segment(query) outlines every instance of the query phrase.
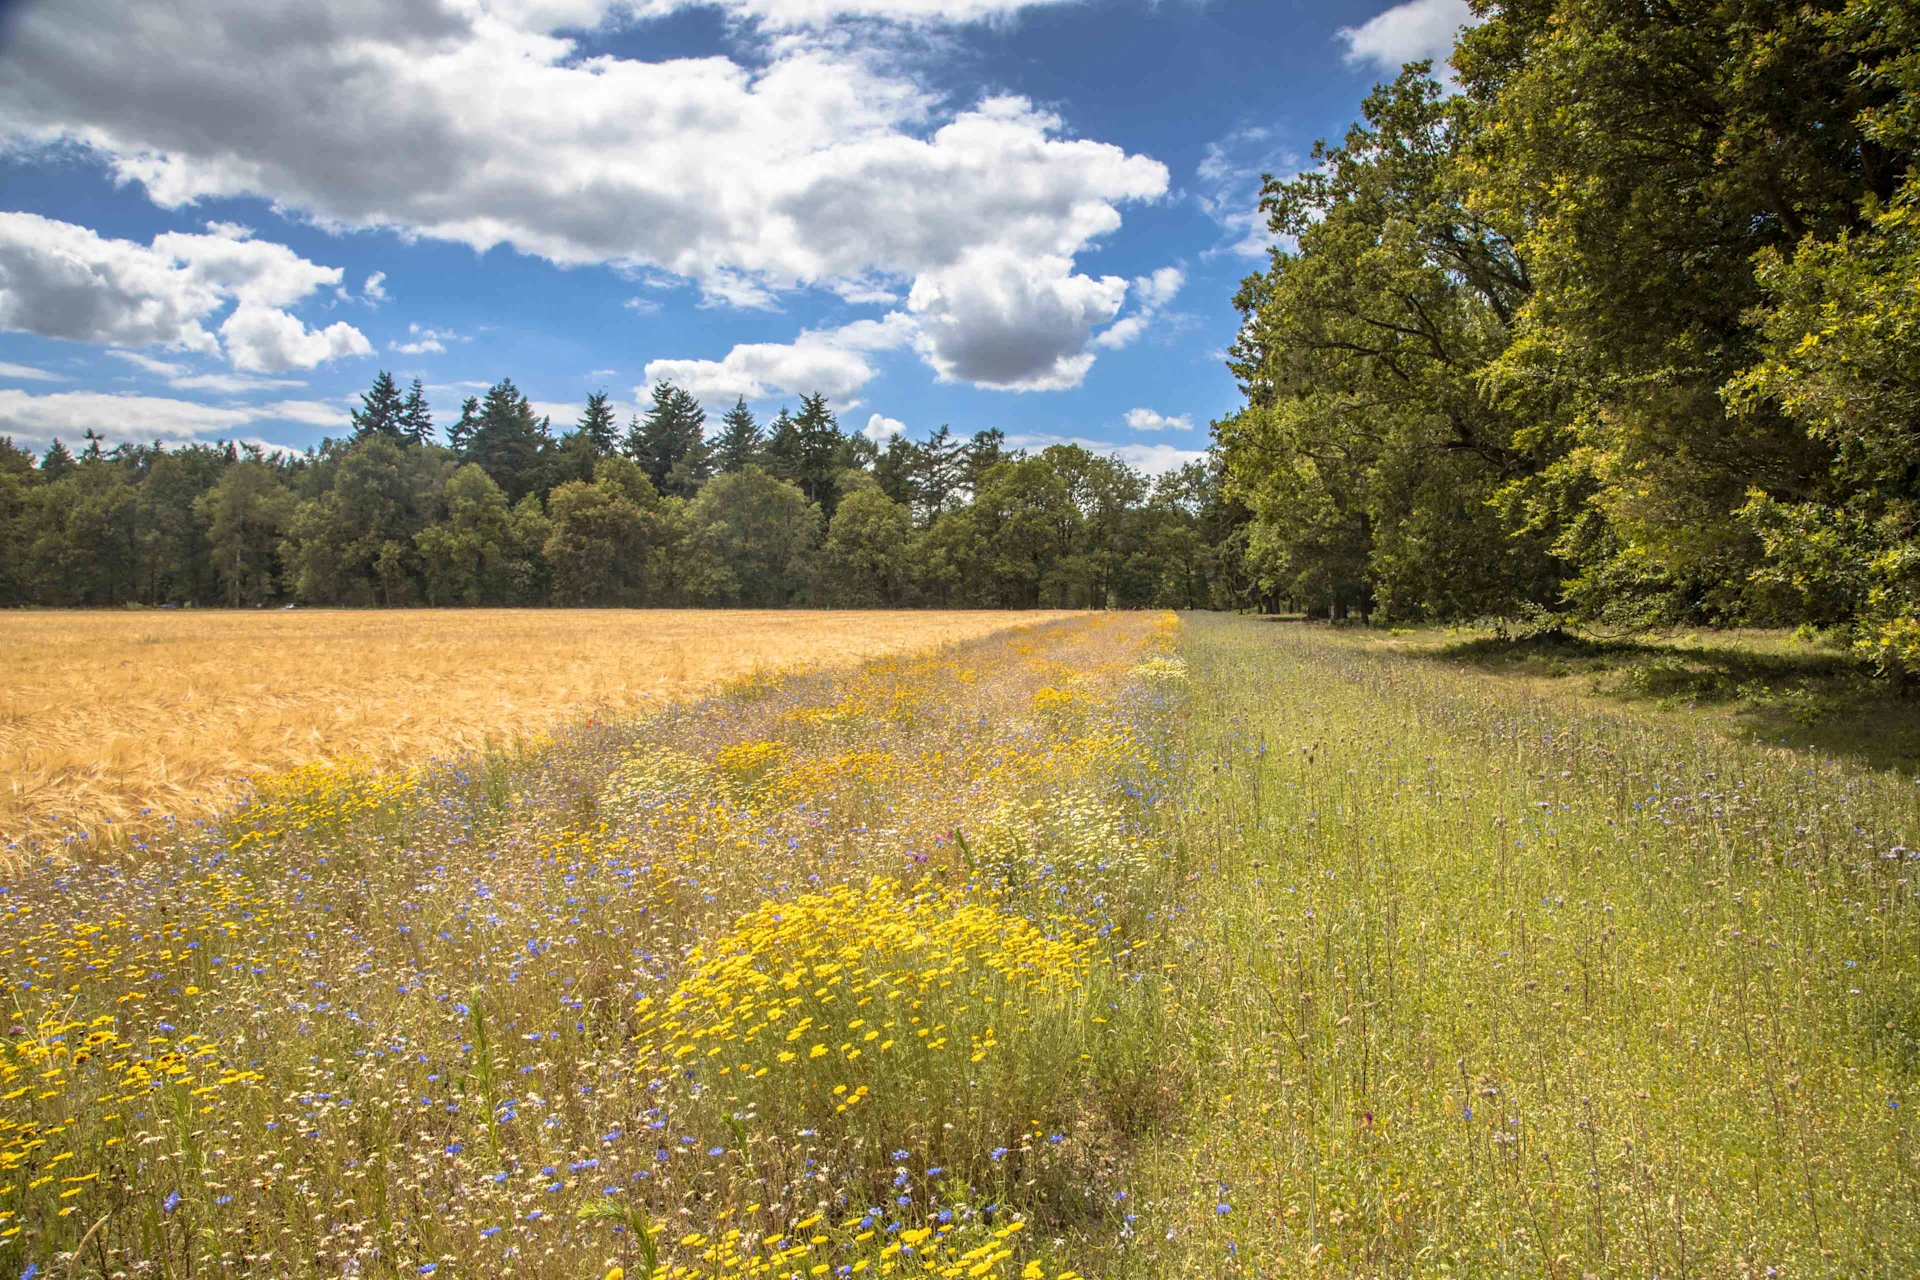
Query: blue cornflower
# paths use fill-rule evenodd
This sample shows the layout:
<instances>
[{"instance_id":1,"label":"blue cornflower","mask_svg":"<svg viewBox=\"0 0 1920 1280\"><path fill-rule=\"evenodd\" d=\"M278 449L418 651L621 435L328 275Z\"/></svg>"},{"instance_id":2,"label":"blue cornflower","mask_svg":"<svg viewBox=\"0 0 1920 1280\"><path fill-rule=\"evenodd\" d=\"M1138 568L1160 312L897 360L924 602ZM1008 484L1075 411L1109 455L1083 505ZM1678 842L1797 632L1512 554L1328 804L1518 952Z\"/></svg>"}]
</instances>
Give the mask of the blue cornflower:
<instances>
[{"instance_id":1,"label":"blue cornflower","mask_svg":"<svg viewBox=\"0 0 1920 1280\"><path fill-rule=\"evenodd\" d=\"M180 1196L178 1192L170 1192L163 1202L163 1212L171 1213L176 1208L180 1200Z\"/></svg>"}]
</instances>

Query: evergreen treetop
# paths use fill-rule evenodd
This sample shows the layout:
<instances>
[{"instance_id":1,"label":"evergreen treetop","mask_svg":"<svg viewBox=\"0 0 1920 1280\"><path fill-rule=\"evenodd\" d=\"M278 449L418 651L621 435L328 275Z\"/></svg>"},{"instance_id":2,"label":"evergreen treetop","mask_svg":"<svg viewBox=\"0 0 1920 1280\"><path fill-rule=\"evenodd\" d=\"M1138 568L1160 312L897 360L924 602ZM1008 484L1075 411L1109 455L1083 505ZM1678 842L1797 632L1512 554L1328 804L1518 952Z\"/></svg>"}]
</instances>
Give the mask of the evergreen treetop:
<instances>
[{"instance_id":1,"label":"evergreen treetop","mask_svg":"<svg viewBox=\"0 0 1920 1280\"><path fill-rule=\"evenodd\" d=\"M379 370L368 392L362 393L362 407L350 412L356 440L377 433L396 440L404 438L403 417L405 406L400 392L389 371Z\"/></svg>"}]
</instances>

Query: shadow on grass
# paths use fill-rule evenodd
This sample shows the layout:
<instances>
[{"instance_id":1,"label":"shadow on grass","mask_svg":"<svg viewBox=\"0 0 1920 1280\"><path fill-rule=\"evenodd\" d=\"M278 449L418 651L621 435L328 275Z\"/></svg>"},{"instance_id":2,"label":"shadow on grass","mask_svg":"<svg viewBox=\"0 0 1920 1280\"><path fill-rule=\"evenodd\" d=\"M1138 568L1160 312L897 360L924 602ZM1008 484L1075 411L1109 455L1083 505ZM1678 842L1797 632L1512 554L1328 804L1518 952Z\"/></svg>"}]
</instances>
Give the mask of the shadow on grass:
<instances>
[{"instance_id":1,"label":"shadow on grass","mask_svg":"<svg viewBox=\"0 0 1920 1280\"><path fill-rule=\"evenodd\" d=\"M1424 658L1501 675L1572 682L1583 692L1610 700L1672 711L1706 712L1731 723L1737 733L1753 739L1815 749L1871 767L1914 773L1920 766L1920 699L1905 696L1848 653L1772 633L1729 633L1724 635L1675 639L1608 640L1569 635L1522 639L1487 636L1455 641L1421 651Z\"/></svg>"}]
</instances>

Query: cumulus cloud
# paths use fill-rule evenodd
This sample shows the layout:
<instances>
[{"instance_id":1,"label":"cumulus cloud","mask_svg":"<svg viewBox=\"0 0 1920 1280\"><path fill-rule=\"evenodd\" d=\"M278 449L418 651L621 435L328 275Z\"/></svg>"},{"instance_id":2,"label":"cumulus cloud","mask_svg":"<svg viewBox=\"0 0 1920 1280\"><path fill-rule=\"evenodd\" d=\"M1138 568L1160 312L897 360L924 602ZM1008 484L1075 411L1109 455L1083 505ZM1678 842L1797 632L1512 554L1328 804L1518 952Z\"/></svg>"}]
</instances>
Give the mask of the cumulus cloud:
<instances>
[{"instance_id":1,"label":"cumulus cloud","mask_svg":"<svg viewBox=\"0 0 1920 1280\"><path fill-rule=\"evenodd\" d=\"M312 329L286 311L242 303L219 328L230 360L236 370L255 372L279 372L295 369L307 369L337 357L371 355L374 349L362 333L346 322L337 322L321 330Z\"/></svg>"},{"instance_id":2,"label":"cumulus cloud","mask_svg":"<svg viewBox=\"0 0 1920 1280\"><path fill-rule=\"evenodd\" d=\"M665 359L648 362L643 373L648 385L664 380L681 387L712 406L726 405L738 397L759 401L780 394L822 394L843 406L877 375L868 354L898 348L913 340L917 331L909 317L896 312L881 320L863 320L832 330L803 331L793 343L736 344L721 360ZM636 388L636 398L645 398L646 388Z\"/></svg>"},{"instance_id":3,"label":"cumulus cloud","mask_svg":"<svg viewBox=\"0 0 1920 1280\"><path fill-rule=\"evenodd\" d=\"M0 362L0 377L32 381L64 381L68 379L64 376L34 367L4 362Z\"/></svg>"},{"instance_id":4,"label":"cumulus cloud","mask_svg":"<svg viewBox=\"0 0 1920 1280\"><path fill-rule=\"evenodd\" d=\"M751 65L719 56L656 61L582 54L576 42L550 32L596 26L609 6L592 0L339 0L215 0L189 7L66 0L32 7L18 20L0 79L0 118L15 145L79 145L169 208L210 197L259 196L338 228L382 227L485 249L501 243L564 265L598 263L695 282L707 304L765 308L790 289L821 287L866 304L906 295L927 356L942 376L1023 389L1075 385L1091 361L1091 331L1115 316L1125 285L1076 273L1073 257L1119 226L1123 205L1164 196L1169 174L1159 162L1101 142L1065 136L1060 119L1015 96L991 98L956 112L876 50L806 35L769 35ZM907 21L971 21L1013 13L1020 0L723 0L735 15L783 28L848 14ZM683 7L682 0L645 0L620 7L645 15Z\"/></svg>"},{"instance_id":5,"label":"cumulus cloud","mask_svg":"<svg viewBox=\"0 0 1920 1280\"><path fill-rule=\"evenodd\" d=\"M384 272L375 272L367 277L362 287L361 295L362 299L370 304L375 305L386 300L387 296L384 287L386 276Z\"/></svg>"},{"instance_id":6,"label":"cumulus cloud","mask_svg":"<svg viewBox=\"0 0 1920 1280\"><path fill-rule=\"evenodd\" d=\"M892 437L906 434L907 428L905 424L898 420L875 413L870 416L868 423L862 430L862 434L876 443L883 443Z\"/></svg>"},{"instance_id":7,"label":"cumulus cloud","mask_svg":"<svg viewBox=\"0 0 1920 1280\"><path fill-rule=\"evenodd\" d=\"M915 281L907 306L919 323L915 346L943 381L966 381L982 387L1011 390L1059 390L1079 385L1095 358L1088 349L1093 329L1114 319L1124 302L1129 284L1121 277L1094 278L1072 272L1069 259L1058 257L1025 257L993 249L978 249L949 268L924 274Z\"/></svg>"},{"instance_id":8,"label":"cumulus cloud","mask_svg":"<svg viewBox=\"0 0 1920 1280\"><path fill-rule=\"evenodd\" d=\"M1405 62L1430 58L1443 76L1459 29L1477 22L1466 0L1409 0L1379 14L1358 27L1341 29L1338 34L1347 47L1345 58L1350 65L1368 65L1395 74Z\"/></svg>"},{"instance_id":9,"label":"cumulus cloud","mask_svg":"<svg viewBox=\"0 0 1920 1280\"><path fill-rule=\"evenodd\" d=\"M348 419L344 410L310 401L289 401L267 406L215 406L181 399L83 391L37 394L0 388L0 435L11 435L26 447L43 448L56 436L73 441L90 428L102 434L109 446L124 443L181 443L215 437L232 439L244 428L260 422L289 421L325 426L343 425Z\"/></svg>"},{"instance_id":10,"label":"cumulus cloud","mask_svg":"<svg viewBox=\"0 0 1920 1280\"><path fill-rule=\"evenodd\" d=\"M227 354L236 369L273 371L310 367L339 355L371 354L371 347L360 332L342 321L316 333L283 308L340 279L342 270L313 264L284 245L254 240L248 227L210 222L208 234L162 233L146 247L133 241L104 238L88 228L27 213L0 213L0 327L74 341L160 347L209 355ZM160 374L183 373L187 370L128 351L110 353ZM204 324L231 301L236 308L214 335Z\"/></svg>"},{"instance_id":11,"label":"cumulus cloud","mask_svg":"<svg viewBox=\"0 0 1920 1280\"><path fill-rule=\"evenodd\" d=\"M1094 346L1111 349L1120 349L1129 345L1147 330L1163 308L1175 298L1186 283L1186 272L1183 266L1169 266L1133 280L1130 295L1135 304L1135 310L1100 333L1094 340Z\"/></svg>"},{"instance_id":12,"label":"cumulus cloud","mask_svg":"<svg viewBox=\"0 0 1920 1280\"><path fill-rule=\"evenodd\" d=\"M1124 415L1126 423L1131 429L1138 431L1154 431L1170 429L1183 430L1192 430L1193 426L1190 415L1182 415L1175 417L1166 416L1147 408L1133 408Z\"/></svg>"},{"instance_id":13,"label":"cumulus cloud","mask_svg":"<svg viewBox=\"0 0 1920 1280\"><path fill-rule=\"evenodd\" d=\"M428 328L411 322L407 328L411 340L405 343L394 340L389 341L388 349L399 354L414 355L445 352L445 342L464 340L453 331Z\"/></svg>"}]
</instances>

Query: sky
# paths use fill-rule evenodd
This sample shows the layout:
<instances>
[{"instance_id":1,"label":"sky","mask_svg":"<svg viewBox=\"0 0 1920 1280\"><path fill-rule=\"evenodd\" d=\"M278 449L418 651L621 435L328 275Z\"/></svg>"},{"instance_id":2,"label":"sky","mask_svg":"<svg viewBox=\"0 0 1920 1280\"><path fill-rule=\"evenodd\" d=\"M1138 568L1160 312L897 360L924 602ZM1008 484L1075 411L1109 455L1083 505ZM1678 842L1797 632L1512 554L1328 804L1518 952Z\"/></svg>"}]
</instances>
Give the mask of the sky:
<instances>
[{"instance_id":1,"label":"sky","mask_svg":"<svg viewBox=\"0 0 1920 1280\"><path fill-rule=\"evenodd\" d=\"M1017 447L1076 441L1158 473L1197 456L1239 397L1224 363L1238 281L1265 266L1271 238L1256 207L1262 173L1297 173L1317 138L1341 136L1369 87L1415 57L1443 58L1468 9L1458 0L806 0L0 0L0 433L33 450L95 430L110 443L236 439L301 449L349 430L348 411L379 370L422 381L443 427L466 398L509 376L562 431L600 389L627 419L663 378L695 392L715 419L740 396L763 418L824 392L846 428L873 436L1000 428Z\"/></svg>"}]
</instances>

